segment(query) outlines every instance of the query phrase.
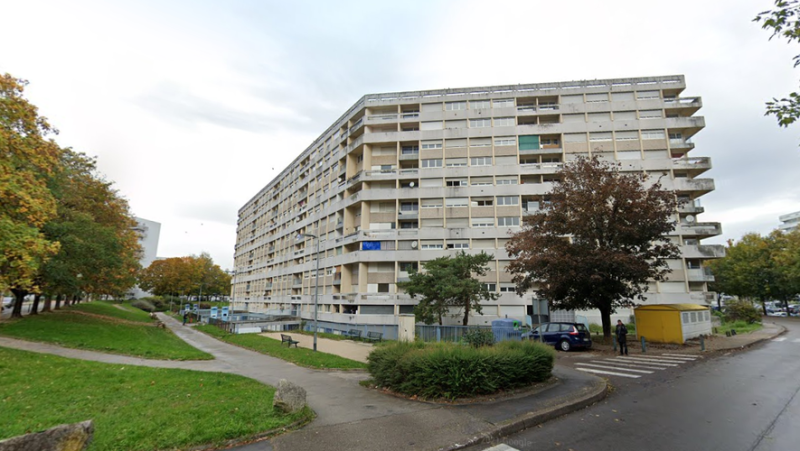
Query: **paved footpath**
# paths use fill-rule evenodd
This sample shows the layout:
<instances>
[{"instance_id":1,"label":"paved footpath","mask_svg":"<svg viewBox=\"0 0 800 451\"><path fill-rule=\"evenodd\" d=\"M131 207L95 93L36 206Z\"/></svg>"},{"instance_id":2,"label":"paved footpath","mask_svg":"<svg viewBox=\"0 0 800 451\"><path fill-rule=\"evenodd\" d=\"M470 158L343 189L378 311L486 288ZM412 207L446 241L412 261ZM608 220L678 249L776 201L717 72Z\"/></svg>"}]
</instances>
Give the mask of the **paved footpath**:
<instances>
[{"instance_id":1,"label":"paved footpath","mask_svg":"<svg viewBox=\"0 0 800 451\"><path fill-rule=\"evenodd\" d=\"M309 369L219 341L160 313L159 318L180 337L193 346L214 356L214 361L161 361L64 348L58 346L0 337L0 346L58 355L66 357L110 363L233 373L276 386L282 378L291 381L307 390L309 406L317 413L316 419L303 429L265 441L237 447L239 451L276 450L328 450L377 449L390 450L454 448L470 439L474 440L488 434L508 433L589 404L604 396L606 385L600 379L565 368L556 368L554 373L559 380L539 393L491 403L462 406L449 406L412 401L391 396L360 386L358 381L369 376L363 372L329 371Z\"/></svg>"}]
</instances>

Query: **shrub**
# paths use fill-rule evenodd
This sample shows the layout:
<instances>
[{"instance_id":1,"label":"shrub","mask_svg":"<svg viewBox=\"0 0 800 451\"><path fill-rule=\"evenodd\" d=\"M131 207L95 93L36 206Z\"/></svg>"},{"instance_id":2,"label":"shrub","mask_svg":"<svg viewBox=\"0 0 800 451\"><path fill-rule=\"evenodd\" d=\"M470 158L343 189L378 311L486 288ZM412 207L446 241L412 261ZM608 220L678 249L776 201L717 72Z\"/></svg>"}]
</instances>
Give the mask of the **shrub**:
<instances>
[{"instance_id":1,"label":"shrub","mask_svg":"<svg viewBox=\"0 0 800 451\"><path fill-rule=\"evenodd\" d=\"M589 330L591 334L600 334L603 332L602 325L594 323L589 324Z\"/></svg>"},{"instance_id":2,"label":"shrub","mask_svg":"<svg viewBox=\"0 0 800 451\"><path fill-rule=\"evenodd\" d=\"M443 398L452 399L485 395L516 388L547 380L553 368L554 352L549 346L527 341L505 341L490 347L467 347L451 343L441 343L433 344L396 342L374 349L368 357L368 369L377 384L400 393L428 398Z\"/></svg>"},{"instance_id":3,"label":"shrub","mask_svg":"<svg viewBox=\"0 0 800 451\"><path fill-rule=\"evenodd\" d=\"M725 313L725 322L744 321L749 324L761 321L761 314L750 302L739 300L731 300L726 303L724 315Z\"/></svg>"},{"instance_id":4,"label":"shrub","mask_svg":"<svg viewBox=\"0 0 800 451\"><path fill-rule=\"evenodd\" d=\"M462 340L466 343L474 347L489 346L493 345L495 340L494 334L491 330L483 329L470 329L463 335Z\"/></svg>"},{"instance_id":5,"label":"shrub","mask_svg":"<svg viewBox=\"0 0 800 451\"><path fill-rule=\"evenodd\" d=\"M144 299L139 299L132 302L131 305L132 306L148 312L154 312L155 310L155 306L150 302Z\"/></svg>"}]
</instances>

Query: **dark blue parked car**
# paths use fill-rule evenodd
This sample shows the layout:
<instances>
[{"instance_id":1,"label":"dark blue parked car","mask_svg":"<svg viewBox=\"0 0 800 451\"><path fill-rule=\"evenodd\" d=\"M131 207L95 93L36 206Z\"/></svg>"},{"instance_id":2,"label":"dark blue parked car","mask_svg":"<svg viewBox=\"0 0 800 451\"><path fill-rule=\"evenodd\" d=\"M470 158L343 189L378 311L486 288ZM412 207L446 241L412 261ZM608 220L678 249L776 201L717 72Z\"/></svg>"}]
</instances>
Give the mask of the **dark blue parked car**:
<instances>
[{"instance_id":1,"label":"dark blue parked car","mask_svg":"<svg viewBox=\"0 0 800 451\"><path fill-rule=\"evenodd\" d=\"M592 344L590 333L584 324L580 323L569 323L553 322L551 323L542 323L530 332L523 334L522 338L534 340L555 346L555 348L566 352L574 348L585 349L591 348Z\"/></svg>"}]
</instances>

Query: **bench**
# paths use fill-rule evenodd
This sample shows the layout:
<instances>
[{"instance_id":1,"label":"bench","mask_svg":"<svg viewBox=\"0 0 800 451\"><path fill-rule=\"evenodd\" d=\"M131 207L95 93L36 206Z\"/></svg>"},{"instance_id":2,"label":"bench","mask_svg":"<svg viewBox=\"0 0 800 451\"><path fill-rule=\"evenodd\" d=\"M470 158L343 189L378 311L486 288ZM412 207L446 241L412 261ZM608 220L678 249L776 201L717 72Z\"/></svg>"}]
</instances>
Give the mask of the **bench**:
<instances>
[{"instance_id":1,"label":"bench","mask_svg":"<svg viewBox=\"0 0 800 451\"><path fill-rule=\"evenodd\" d=\"M350 329L345 335L356 339L360 338L362 334L362 331L358 329Z\"/></svg>"},{"instance_id":2,"label":"bench","mask_svg":"<svg viewBox=\"0 0 800 451\"><path fill-rule=\"evenodd\" d=\"M292 344L294 344L296 348L299 342L292 339L292 337L288 335L282 334L281 335L281 346L283 343L287 343L287 347L289 347L290 348Z\"/></svg>"},{"instance_id":3,"label":"bench","mask_svg":"<svg viewBox=\"0 0 800 451\"><path fill-rule=\"evenodd\" d=\"M372 341L378 341L378 342L382 341L382 333L376 332L368 332L367 335L367 339L371 340Z\"/></svg>"}]
</instances>

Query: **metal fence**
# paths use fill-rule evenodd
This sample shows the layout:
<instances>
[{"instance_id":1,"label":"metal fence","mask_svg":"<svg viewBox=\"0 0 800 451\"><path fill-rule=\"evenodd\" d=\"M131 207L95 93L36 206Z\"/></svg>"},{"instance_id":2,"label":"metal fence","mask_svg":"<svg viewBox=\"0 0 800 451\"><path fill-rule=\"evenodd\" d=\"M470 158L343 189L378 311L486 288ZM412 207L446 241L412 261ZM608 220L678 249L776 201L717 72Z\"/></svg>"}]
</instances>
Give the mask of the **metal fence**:
<instances>
[{"instance_id":1,"label":"metal fence","mask_svg":"<svg viewBox=\"0 0 800 451\"><path fill-rule=\"evenodd\" d=\"M362 337L366 337L368 332L374 332L381 333L383 339L390 340L398 340L398 325L374 325L352 324L328 322L318 321L318 332L346 335L349 330L360 330L362 333ZM313 321L307 321L303 330L309 332L314 332L314 325Z\"/></svg>"},{"instance_id":2,"label":"metal fence","mask_svg":"<svg viewBox=\"0 0 800 451\"><path fill-rule=\"evenodd\" d=\"M492 332L494 336L495 342L514 340L518 341L522 339L522 335L527 331L523 329L503 328L488 326L457 326L423 325L417 324L415 327L415 336L420 340L427 342L461 342L465 334L469 332L478 330Z\"/></svg>"}]
</instances>

